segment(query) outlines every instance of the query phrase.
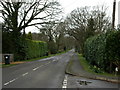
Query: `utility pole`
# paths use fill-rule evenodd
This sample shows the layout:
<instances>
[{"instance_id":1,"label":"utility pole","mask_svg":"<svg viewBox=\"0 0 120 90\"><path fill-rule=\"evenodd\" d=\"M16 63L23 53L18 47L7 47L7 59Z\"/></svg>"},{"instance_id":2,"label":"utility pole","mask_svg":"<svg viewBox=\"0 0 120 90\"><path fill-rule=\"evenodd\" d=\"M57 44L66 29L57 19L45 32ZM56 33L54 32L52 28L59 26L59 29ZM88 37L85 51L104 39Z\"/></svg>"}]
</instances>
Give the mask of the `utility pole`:
<instances>
[{"instance_id":1,"label":"utility pole","mask_svg":"<svg viewBox=\"0 0 120 90\"><path fill-rule=\"evenodd\" d=\"M115 16L116 4L116 0L114 0L113 4L113 8L112 21L112 29L116 28L115 27Z\"/></svg>"}]
</instances>

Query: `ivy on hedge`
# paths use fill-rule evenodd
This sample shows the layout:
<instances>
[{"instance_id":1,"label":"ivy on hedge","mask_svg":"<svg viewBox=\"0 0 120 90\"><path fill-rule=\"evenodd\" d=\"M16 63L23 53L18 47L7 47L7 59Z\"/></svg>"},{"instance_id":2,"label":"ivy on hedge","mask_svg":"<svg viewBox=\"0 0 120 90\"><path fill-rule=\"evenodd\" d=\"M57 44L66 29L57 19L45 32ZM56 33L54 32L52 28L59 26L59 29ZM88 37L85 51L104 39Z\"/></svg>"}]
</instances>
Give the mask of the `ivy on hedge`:
<instances>
[{"instance_id":1,"label":"ivy on hedge","mask_svg":"<svg viewBox=\"0 0 120 90\"><path fill-rule=\"evenodd\" d=\"M94 36L92 37L87 39L85 43L84 50L84 55L86 59L90 64L94 66L94 65L103 70L107 71L111 70L111 67L113 71L116 65L118 68L120 64L120 52L119 54L120 50L120 31L111 31L111 32L103 34L98 34L100 35ZM110 65L111 63L112 65L112 66Z\"/></svg>"}]
</instances>

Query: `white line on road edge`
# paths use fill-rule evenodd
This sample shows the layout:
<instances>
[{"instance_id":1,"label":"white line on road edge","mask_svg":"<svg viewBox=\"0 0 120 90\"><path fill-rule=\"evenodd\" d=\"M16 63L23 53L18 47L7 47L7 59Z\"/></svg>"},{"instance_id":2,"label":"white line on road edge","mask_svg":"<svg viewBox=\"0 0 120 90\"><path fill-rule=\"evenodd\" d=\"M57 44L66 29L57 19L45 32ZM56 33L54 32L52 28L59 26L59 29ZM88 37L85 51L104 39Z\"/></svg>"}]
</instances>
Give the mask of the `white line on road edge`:
<instances>
[{"instance_id":1,"label":"white line on road edge","mask_svg":"<svg viewBox=\"0 0 120 90\"><path fill-rule=\"evenodd\" d=\"M28 72L23 74L21 75L24 76L28 74Z\"/></svg>"},{"instance_id":2,"label":"white line on road edge","mask_svg":"<svg viewBox=\"0 0 120 90\"><path fill-rule=\"evenodd\" d=\"M67 78L68 76L66 74L64 79L62 88L67 88Z\"/></svg>"},{"instance_id":3,"label":"white line on road edge","mask_svg":"<svg viewBox=\"0 0 120 90\"><path fill-rule=\"evenodd\" d=\"M37 67L33 69L33 71L37 70L39 67Z\"/></svg>"},{"instance_id":4,"label":"white line on road edge","mask_svg":"<svg viewBox=\"0 0 120 90\"><path fill-rule=\"evenodd\" d=\"M18 78L14 79L4 84L4 86L5 86L15 81L15 80Z\"/></svg>"}]
</instances>

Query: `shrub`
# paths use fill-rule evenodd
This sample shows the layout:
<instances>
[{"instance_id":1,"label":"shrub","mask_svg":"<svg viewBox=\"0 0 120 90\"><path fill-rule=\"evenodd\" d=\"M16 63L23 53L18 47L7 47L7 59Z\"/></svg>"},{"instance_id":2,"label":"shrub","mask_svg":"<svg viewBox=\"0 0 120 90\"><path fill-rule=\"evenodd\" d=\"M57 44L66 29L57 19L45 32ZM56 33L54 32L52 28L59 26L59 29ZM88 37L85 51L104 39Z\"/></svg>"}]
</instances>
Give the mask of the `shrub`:
<instances>
[{"instance_id":1,"label":"shrub","mask_svg":"<svg viewBox=\"0 0 120 90\"><path fill-rule=\"evenodd\" d=\"M106 59L110 61L109 62L112 66L111 67L115 65L115 66L120 67L120 31L113 31L115 32L111 32L108 36L106 40ZM112 69L114 69L113 67Z\"/></svg>"},{"instance_id":2,"label":"shrub","mask_svg":"<svg viewBox=\"0 0 120 90\"><path fill-rule=\"evenodd\" d=\"M115 66L119 67L120 65L120 52L119 54L120 50L120 31L111 31L111 32L103 34L98 35L87 39L85 43L84 50L84 55L87 60L90 64L94 66L94 65L101 69L105 70L106 71L110 71L110 70L114 71Z\"/></svg>"}]
</instances>

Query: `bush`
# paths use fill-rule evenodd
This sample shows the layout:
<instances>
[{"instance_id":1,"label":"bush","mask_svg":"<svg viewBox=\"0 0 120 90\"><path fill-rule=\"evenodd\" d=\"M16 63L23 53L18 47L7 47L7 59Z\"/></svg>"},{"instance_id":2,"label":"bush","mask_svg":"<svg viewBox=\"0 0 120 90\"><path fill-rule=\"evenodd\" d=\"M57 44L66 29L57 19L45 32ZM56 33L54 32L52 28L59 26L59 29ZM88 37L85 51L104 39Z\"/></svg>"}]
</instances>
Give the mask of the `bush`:
<instances>
[{"instance_id":1,"label":"bush","mask_svg":"<svg viewBox=\"0 0 120 90\"><path fill-rule=\"evenodd\" d=\"M47 49L48 51L47 47L47 43L42 41L36 41L30 40L26 40L26 46L28 46L24 49L26 49L26 57L24 58L29 59L30 59L39 57L44 56L47 54Z\"/></svg>"},{"instance_id":2,"label":"bush","mask_svg":"<svg viewBox=\"0 0 120 90\"><path fill-rule=\"evenodd\" d=\"M87 60L90 64L94 66L94 65L101 69L105 70L106 71L110 71L110 70L114 71L114 69L117 65L118 68L120 64L120 52L119 54L120 50L120 31L114 31L107 33L98 35L87 39L86 43L85 41L84 51L84 55Z\"/></svg>"},{"instance_id":3,"label":"bush","mask_svg":"<svg viewBox=\"0 0 120 90\"><path fill-rule=\"evenodd\" d=\"M115 66L119 67L120 70L120 32L120 31L113 31L115 32L111 32L108 36L106 40L106 59L110 61L109 62L111 66L112 67L114 67L112 68L110 69L115 70L114 68L116 67L113 66Z\"/></svg>"}]
</instances>

